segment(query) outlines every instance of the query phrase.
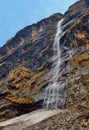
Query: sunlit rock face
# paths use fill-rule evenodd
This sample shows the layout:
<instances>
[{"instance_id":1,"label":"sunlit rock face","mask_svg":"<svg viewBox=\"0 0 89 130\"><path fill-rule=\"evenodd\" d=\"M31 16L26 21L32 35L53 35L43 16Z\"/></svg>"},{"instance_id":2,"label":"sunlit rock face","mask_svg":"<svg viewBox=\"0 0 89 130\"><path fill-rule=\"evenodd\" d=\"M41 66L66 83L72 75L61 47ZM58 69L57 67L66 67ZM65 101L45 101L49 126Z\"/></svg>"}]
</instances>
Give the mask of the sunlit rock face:
<instances>
[{"instance_id":1,"label":"sunlit rock face","mask_svg":"<svg viewBox=\"0 0 89 130\"><path fill-rule=\"evenodd\" d=\"M38 107L42 107L42 102L35 99L35 96L39 93L43 91L47 84L47 82L44 78L44 77L49 70L51 66L51 62L50 60L53 54L52 50L52 46L53 44L56 31L56 26L58 22L62 17L62 14L57 13L59 14L55 14L50 17L30 26L25 27L25 28L20 31L2 47L0 49L0 120L2 121L30 111L37 109Z\"/></svg>"},{"instance_id":2,"label":"sunlit rock face","mask_svg":"<svg viewBox=\"0 0 89 130\"><path fill-rule=\"evenodd\" d=\"M62 45L67 56L67 54L69 54L71 55L69 59L67 60L66 69L67 74L66 81L66 97L67 95L66 102L66 106L67 108L76 106L80 104L83 105L89 105L89 55L89 19L89 9L87 5L88 5L89 2L88 1L80 0L82 1L80 1L73 5L75 6L72 5L66 13L64 17L69 17L68 18L66 22L66 18L65 18L64 25L68 25L64 28L65 33L66 32L63 38L62 39ZM75 12L76 16L71 17L71 13L68 12L68 11L72 12L75 7ZM85 13L82 9L81 11L82 7L85 11ZM77 11L77 15L76 13Z\"/></svg>"},{"instance_id":3,"label":"sunlit rock face","mask_svg":"<svg viewBox=\"0 0 89 130\"><path fill-rule=\"evenodd\" d=\"M4 46L0 48L0 121L2 121L22 114L37 109L42 106L43 95L42 94L47 86L48 84L48 73L51 69L53 54L53 47L54 39L57 29L57 24L62 17L64 20L62 25L63 27L63 31L65 32L64 36L60 39L61 47L61 53L62 51L61 57L63 61L60 72L62 76L60 79L61 83L65 85L66 102L65 107L67 108L76 106L80 104L83 105L88 105L89 95L89 19L89 4L88 0L81 0L69 7L68 11L64 15L60 14L56 14L35 24L26 27L17 33L16 36L9 40Z\"/></svg>"}]
</instances>

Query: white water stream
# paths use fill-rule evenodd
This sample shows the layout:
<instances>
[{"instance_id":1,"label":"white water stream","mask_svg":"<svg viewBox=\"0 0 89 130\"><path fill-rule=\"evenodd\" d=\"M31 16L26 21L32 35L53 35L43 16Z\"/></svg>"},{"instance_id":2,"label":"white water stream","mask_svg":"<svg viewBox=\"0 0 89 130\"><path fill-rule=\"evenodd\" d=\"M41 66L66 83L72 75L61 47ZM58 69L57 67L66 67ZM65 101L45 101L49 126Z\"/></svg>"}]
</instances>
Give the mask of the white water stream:
<instances>
[{"instance_id":1,"label":"white water stream","mask_svg":"<svg viewBox=\"0 0 89 130\"><path fill-rule=\"evenodd\" d=\"M64 19L60 20L57 26L57 31L54 42L53 47L53 55L54 59L55 59L53 64L52 67L52 73L53 73L51 77L50 76L49 84L45 91L44 101L43 103L43 107L47 109L51 109L64 108L65 101L65 97L64 90L65 89L63 85L61 85L59 80L61 75L60 75L61 59L61 55L60 40L64 34L62 30L62 26L61 25L63 21L63 20Z\"/></svg>"}]
</instances>

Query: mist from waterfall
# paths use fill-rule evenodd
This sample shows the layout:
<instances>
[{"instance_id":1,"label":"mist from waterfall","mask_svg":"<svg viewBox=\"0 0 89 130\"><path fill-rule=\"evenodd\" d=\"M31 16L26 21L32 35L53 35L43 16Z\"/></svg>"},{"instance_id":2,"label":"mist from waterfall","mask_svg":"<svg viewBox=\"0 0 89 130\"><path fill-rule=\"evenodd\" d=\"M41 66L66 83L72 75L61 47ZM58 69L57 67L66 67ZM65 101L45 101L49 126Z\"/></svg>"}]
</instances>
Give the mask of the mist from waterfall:
<instances>
[{"instance_id":1,"label":"mist from waterfall","mask_svg":"<svg viewBox=\"0 0 89 130\"><path fill-rule=\"evenodd\" d=\"M61 75L60 75L61 59L61 55L60 40L64 34L62 30L62 26L61 25L63 21L63 19L61 19L58 24L57 27L57 32L54 40L53 49L53 64L51 69L51 73L50 71L51 75L49 81L48 87L46 88L45 93L43 105L44 108L48 109L63 108L64 108L65 101L64 96L64 89L65 89L63 85L61 85L60 79Z\"/></svg>"}]
</instances>

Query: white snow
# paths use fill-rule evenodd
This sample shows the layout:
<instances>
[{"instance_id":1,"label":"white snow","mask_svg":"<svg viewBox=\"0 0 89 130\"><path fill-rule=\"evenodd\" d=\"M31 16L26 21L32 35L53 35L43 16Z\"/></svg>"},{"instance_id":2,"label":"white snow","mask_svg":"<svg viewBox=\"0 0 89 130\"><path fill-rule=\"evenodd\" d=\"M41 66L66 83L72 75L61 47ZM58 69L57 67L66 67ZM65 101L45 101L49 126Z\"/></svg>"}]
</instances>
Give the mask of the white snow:
<instances>
[{"instance_id":1,"label":"white snow","mask_svg":"<svg viewBox=\"0 0 89 130\"><path fill-rule=\"evenodd\" d=\"M63 110L57 109L53 110L39 109L41 110L37 110L32 112L18 117L11 119L8 120L0 123L0 126L6 126L16 124L22 123L23 124L26 126L30 126L40 122L45 119L54 115L58 113L63 112Z\"/></svg>"}]
</instances>

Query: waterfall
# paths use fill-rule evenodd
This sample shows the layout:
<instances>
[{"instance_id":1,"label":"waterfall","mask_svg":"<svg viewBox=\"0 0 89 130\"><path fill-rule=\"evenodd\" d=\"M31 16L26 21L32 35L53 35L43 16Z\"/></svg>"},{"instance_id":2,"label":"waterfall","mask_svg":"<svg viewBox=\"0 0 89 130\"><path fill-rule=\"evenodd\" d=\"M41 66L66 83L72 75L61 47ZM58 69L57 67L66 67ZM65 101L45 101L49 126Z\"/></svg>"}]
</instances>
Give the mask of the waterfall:
<instances>
[{"instance_id":1,"label":"waterfall","mask_svg":"<svg viewBox=\"0 0 89 130\"><path fill-rule=\"evenodd\" d=\"M61 83L61 81L63 82L64 81L59 79L61 79L62 78L60 73L61 65L61 51L60 44L60 40L64 34L62 30L62 26L61 25L63 21L63 20L64 19L60 20L57 26L57 32L54 40L53 49L53 63L52 68L50 74L51 72L50 80L49 78L49 83L45 91L43 105L43 107L47 109L51 109L64 108L65 100L65 88L64 84Z\"/></svg>"},{"instance_id":2,"label":"waterfall","mask_svg":"<svg viewBox=\"0 0 89 130\"><path fill-rule=\"evenodd\" d=\"M51 82L56 83L57 83L58 77L59 77L58 74L59 76L59 71L61 63L61 55L60 42L61 37L62 39L63 33L61 25L62 21L63 23L63 18L62 20L60 20L57 26L57 32L54 40L53 49L53 55L55 60L54 61L53 66L52 64L53 75L51 81Z\"/></svg>"}]
</instances>

